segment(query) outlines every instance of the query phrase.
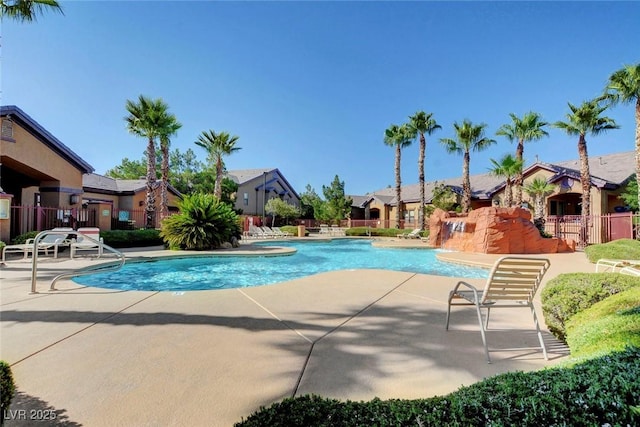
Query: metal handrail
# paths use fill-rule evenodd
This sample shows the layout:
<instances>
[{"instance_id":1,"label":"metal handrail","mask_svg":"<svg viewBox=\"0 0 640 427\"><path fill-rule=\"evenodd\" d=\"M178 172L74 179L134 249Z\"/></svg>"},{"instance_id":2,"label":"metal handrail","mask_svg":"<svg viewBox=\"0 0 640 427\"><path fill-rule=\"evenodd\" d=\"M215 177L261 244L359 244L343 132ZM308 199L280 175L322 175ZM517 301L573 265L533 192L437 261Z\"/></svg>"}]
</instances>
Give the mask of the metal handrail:
<instances>
[{"instance_id":1,"label":"metal handrail","mask_svg":"<svg viewBox=\"0 0 640 427\"><path fill-rule=\"evenodd\" d=\"M91 237L74 230L46 230L37 234L34 239L33 244L32 274L31 281L31 294L37 294L36 286L37 280L37 271L38 245L44 236L51 234L63 234L79 236L102 246L103 250L105 249L115 254L119 261L118 263L108 265L100 271L114 271L119 269L125 264L125 255L121 252ZM91 274L96 272L93 270L84 270L80 271L73 271L61 274L53 278L53 279L50 285L50 290L55 290L55 283L60 279L65 278Z\"/></svg>"}]
</instances>

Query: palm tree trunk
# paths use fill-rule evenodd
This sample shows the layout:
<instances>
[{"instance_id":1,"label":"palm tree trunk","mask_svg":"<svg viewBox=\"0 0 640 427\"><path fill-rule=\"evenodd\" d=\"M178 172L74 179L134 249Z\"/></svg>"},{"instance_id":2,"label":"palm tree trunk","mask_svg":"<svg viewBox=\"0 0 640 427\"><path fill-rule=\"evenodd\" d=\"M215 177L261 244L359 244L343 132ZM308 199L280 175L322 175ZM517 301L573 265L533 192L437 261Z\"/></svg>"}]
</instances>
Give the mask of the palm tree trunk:
<instances>
[{"instance_id":1,"label":"palm tree trunk","mask_svg":"<svg viewBox=\"0 0 640 427\"><path fill-rule=\"evenodd\" d=\"M161 144L162 156L162 164L161 168L162 170L161 193L161 198L160 215L161 219L162 219L168 216L168 198L167 189L168 185L169 165L169 148L168 143Z\"/></svg>"},{"instance_id":2,"label":"palm tree trunk","mask_svg":"<svg viewBox=\"0 0 640 427\"><path fill-rule=\"evenodd\" d=\"M512 191L512 183L510 178L509 177L506 179L505 192L505 207L511 207L513 198Z\"/></svg>"},{"instance_id":3,"label":"palm tree trunk","mask_svg":"<svg viewBox=\"0 0 640 427\"><path fill-rule=\"evenodd\" d=\"M582 193L582 208L581 225L580 246L585 247L587 243L587 238L588 226L590 211L590 191L591 187L590 178L586 140L584 135L580 135L578 145L579 158L581 163L580 174Z\"/></svg>"},{"instance_id":4,"label":"palm tree trunk","mask_svg":"<svg viewBox=\"0 0 640 427\"><path fill-rule=\"evenodd\" d=\"M221 199L221 195L222 191L221 187L222 175L222 162L221 158L218 158L216 162L216 174L214 191L214 195L219 199Z\"/></svg>"},{"instance_id":5,"label":"palm tree trunk","mask_svg":"<svg viewBox=\"0 0 640 427\"><path fill-rule=\"evenodd\" d=\"M425 197L425 180L424 165L426 146L426 140L423 133L420 133L419 157L418 162L419 175L420 197L420 206L418 218L421 229L425 231L426 225L424 211L426 202Z\"/></svg>"},{"instance_id":6,"label":"palm tree trunk","mask_svg":"<svg viewBox=\"0 0 640 427\"><path fill-rule=\"evenodd\" d=\"M636 179L638 186L638 201L640 207L640 98L636 99L635 118L636 122L635 139L635 150L636 172Z\"/></svg>"},{"instance_id":7,"label":"palm tree trunk","mask_svg":"<svg viewBox=\"0 0 640 427\"><path fill-rule=\"evenodd\" d=\"M516 175L514 182L515 188L515 197L514 204L517 206L521 206L522 202L522 194L523 174L521 169ZM516 160L522 161L523 157L524 145L524 140L520 139L516 148Z\"/></svg>"},{"instance_id":8,"label":"palm tree trunk","mask_svg":"<svg viewBox=\"0 0 640 427\"><path fill-rule=\"evenodd\" d=\"M397 206L396 215L396 227L400 229L400 222L402 209L401 188L401 148L400 144L396 144L395 169L396 191Z\"/></svg>"},{"instance_id":9,"label":"palm tree trunk","mask_svg":"<svg viewBox=\"0 0 640 427\"><path fill-rule=\"evenodd\" d=\"M155 228L155 192L154 194L156 178L156 165L155 142L153 138L149 138L146 152L148 161L147 163L146 204L145 208L146 216L146 228Z\"/></svg>"},{"instance_id":10,"label":"palm tree trunk","mask_svg":"<svg viewBox=\"0 0 640 427\"><path fill-rule=\"evenodd\" d=\"M539 194L535 196L535 219L538 220L544 218L544 210L545 196Z\"/></svg>"},{"instance_id":11,"label":"palm tree trunk","mask_svg":"<svg viewBox=\"0 0 640 427\"><path fill-rule=\"evenodd\" d=\"M470 155L468 151L465 151L463 158L463 181L462 185L463 189L462 208L462 213L467 213L470 211L471 193L470 179L469 175Z\"/></svg>"}]
</instances>

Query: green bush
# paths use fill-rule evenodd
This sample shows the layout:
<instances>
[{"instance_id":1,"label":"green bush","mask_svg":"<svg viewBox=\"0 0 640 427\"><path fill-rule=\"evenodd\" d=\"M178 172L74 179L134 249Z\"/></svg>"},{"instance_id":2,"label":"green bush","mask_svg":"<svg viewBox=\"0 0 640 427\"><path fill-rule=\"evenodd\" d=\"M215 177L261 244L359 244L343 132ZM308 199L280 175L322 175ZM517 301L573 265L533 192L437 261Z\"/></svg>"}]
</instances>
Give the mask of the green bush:
<instances>
[{"instance_id":1,"label":"green bush","mask_svg":"<svg viewBox=\"0 0 640 427\"><path fill-rule=\"evenodd\" d=\"M403 230L395 228L380 228L358 227L348 228L344 233L348 236L362 236L383 237L395 237L399 234L408 233L412 230ZM425 237L429 235L429 230L425 230L420 233L421 237Z\"/></svg>"},{"instance_id":2,"label":"green bush","mask_svg":"<svg viewBox=\"0 0 640 427\"><path fill-rule=\"evenodd\" d=\"M584 311L578 313L569 320L566 327L567 341L571 350L571 356L577 358L597 355L603 351L622 350L629 345L640 347L640 287L636 287L607 298Z\"/></svg>"},{"instance_id":3,"label":"green bush","mask_svg":"<svg viewBox=\"0 0 640 427\"><path fill-rule=\"evenodd\" d=\"M1 252L6 245L7 244L3 241L0 241L0 254Z\"/></svg>"},{"instance_id":4,"label":"green bush","mask_svg":"<svg viewBox=\"0 0 640 427\"><path fill-rule=\"evenodd\" d=\"M629 239L621 239L602 244L592 245L585 248L585 253L590 262L594 263L603 258L610 259L623 259L640 260L640 241Z\"/></svg>"},{"instance_id":5,"label":"green bush","mask_svg":"<svg viewBox=\"0 0 640 427\"><path fill-rule=\"evenodd\" d=\"M103 237L105 244L115 248L145 247L163 245L164 243L159 231L155 229L141 229L137 230L121 230L101 231L101 237Z\"/></svg>"},{"instance_id":6,"label":"green bush","mask_svg":"<svg viewBox=\"0 0 640 427\"><path fill-rule=\"evenodd\" d=\"M286 399L267 408L262 408L241 422L237 423L235 427L274 426L388 426L451 425L457 426L478 425L511 426L568 425L638 425L640 421L640 412L637 407L640 403L640 381L636 381L640 373L640 349L630 347L624 351L585 361L570 367L557 367L530 373L517 372L498 375L467 387L463 387L449 395L417 400L384 400L377 399L367 402L341 401L314 396L304 396Z\"/></svg>"},{"instance_id":7,"label":"green bush","mask_svg":"<svg viewBox=\"0 0 640 427\"><path fill-rule=\"evenodd\" d=\"M195 193L186 196L177 203L181 213L165 218L162 223L160 234L169 247L173 249L207 250L220 247L221 243L230 241L232 237L239 238L241 234L238 217L231 207L210 194Z\"/></svg>"},{"instance_id":8,"label":"green bush","mask_svg":"<svg viewBox=\"0 0 640 427\"><path fill-rule=\"evenodd\" d=\"M32 239L36 237L39 232L40 231L31 231L17 236L12 240L12 244L25 244L28 239Z\"/></svg>"},{"instance_id":9,"label":"green bush","mask_svg":"<svg viewBox=\"0 0 640 427\"><path fill-rule=\"evenodd\" d=\"M281 230L286 233L287 232L291 234L293 236L298 236L298 227L296 226L287 225L285 226L280 227ZM309 232L306 228L305 230L305 236L309 236Z\"/></svg>"},{"instance_id":10,"label":"green bush","mask_svg":"<svg viewBox=\"0 0 640 427\"><path fill-rule=\"evenodd\" d=\"M9 364L4 361L0 360L0 414L2 417L0 420L0 424L2 424L5 418L5 415L9 408L15 391L15 386L13 378Z\"/></svg>"},{"instance_id":11,"label":"green bush","mask_svg":"<svg viewBox=\"0 0 640 427\"><path fill-rule=\"evenodd\" d=\"M565 326L567 321L573 316L610 296L640 285L640 278L616 273L571 273L560 275L548 282L541 294L542 308L546 323L550 331L559 339L565 341L566 337Z\"/></svg>"}]
</instances>

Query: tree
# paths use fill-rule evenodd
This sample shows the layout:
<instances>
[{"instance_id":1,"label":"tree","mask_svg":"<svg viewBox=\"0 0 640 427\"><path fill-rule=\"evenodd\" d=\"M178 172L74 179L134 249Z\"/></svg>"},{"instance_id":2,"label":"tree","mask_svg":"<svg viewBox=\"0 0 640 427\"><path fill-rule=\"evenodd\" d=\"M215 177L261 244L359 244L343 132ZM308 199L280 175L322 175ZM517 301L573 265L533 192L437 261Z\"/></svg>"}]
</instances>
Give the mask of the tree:
<instances>
[{"instance_id":1,"label":"tree","mask_svg":"<svg viewBox=\"0 0 640 427\"><path fill-rule=\"evenodd\" d=\"M196 176L204 171L205 167L203 163L198 161L193 150L190 148L183 153L176 149L170 153L170 168L169 181L181 194L188 194L198 192L213 192L215 182L211 181L210 191L203 188L197 188L196 181L200 181Z\"/></svg>"},{"instance_id":2,"label":"tree","mask_svg":"<svg viewBox=\"0 0 640 427\"><path fill-rule=\"evenodd\" d=\"M470 121L465 119L460 126L456 121L453 126L456 134L456 139L445 138L441 138L440 142L444 144L446 149L449 153L463 154L463 182L462 213L468 213L470 209L471 199L471 188L469 175L470 155L470 151L482 151L496 142L484 136L484 130L487 125L483 123L475 125Z\"/></svg>"},{"instance_id":3,"label":"tree","mask_svg":"<svg viewBox=\"0 0 640 427\"><path fill-rule=\"evenodd\" d=\"M168 217L168 201L167 188L169 181L169 167L170 155L169 151L170 143L170 137L175 134L182 125L179 123L174 115L167 112L166 117L163 119L166 121L159 136L162 157L161 174L161 193L160 216L162 218Z\"/></svg>"},{"instance_id":4,"label":"tree","mask_svg":"<svg viewBox=\"0 0 640 427\"><path fill-rule=\"evenodd\" d=\"M635 102L635 119L636 123L635 136L636 188L638 191L636 205L640 204L640 63L633 65L627 65L613 73L610 77L606 89L606 97L614 104L621 103L625 104Z\"/></svg>"},{"instance_id":5,"label":"tree","mask_svg":"<svg viewBox=\"0 0 640 427\"><path fill-rule=\"evenodd\" d=\"M25 22L32 22L36 20L38 15L42 14L46 11L52 11L64 14L63 10L58 1L54 0L0 0L0 21L6 17L10 18L16 21Z\"/></svg>"},{"instance_id":6,"label":"tree","mask_svg":"<svg viewBox=\"0 0 640 427\"><path fill-rule=\"evenodd\" d=\"M547 182L546 178L536 177L528 184L524 186L524 190L533 198L534 204L534 223L541 233L544 233L545 202L545 198L556 190L557 186Z\"/></svg>"},{"instance_id":7,"label":"tree","mask_svg":"<svg viewBox=\"0 0 640 427\"><path fill-rule=\"evenodd\" d=\"M127 157L121 160L121 164L113 168L106 171L105 175L112 178L117 179L139 179L146 175L147 162L145 158L138 160L129 160Z\"/></svg>"},{"instance_id":8,"label":"tree","mask_svg":"<svg viewBox=\"0 0 640 427\"><path fill-rule=\"evenodd\" d=\"M508 207L512 206L512 178L522 172L523 161L516 158L510 154L503 156L499 162L491 158L490 160L493 166L490 170L490 173L496 176L503 177L505 178L505 206ZM521 202L516 205L520 206Z\"/></svg>"},{"instance_id":9,"label":"tree","mask_svg":"<svg viewBox=\"0 0 640 427\"><path fill-rule=\"evenodd\" d=\"M399 229L400 225L401 215L403 210L401 192L401 149L410 146L413 139L411 130L407 124L400 125L400 126L393 124L385 130L384 139L384 143L389 146L395 147L395 173L396 195L397 204L396 217L396 225Z\"/></svg>"},{"instance_id":10,"label":"tree","mask_svg":"<svg viewBox=\"0 0 640 427\"><path fill-rule=\"evenodd\" d=\"M286 224L290 218L296 217L300 215L300 210L295 206L290 204L283 200L279 198L273 198L269 199L265 206L265 212L272 215L272 226L276 225L275 224L275 216L282 217Z\"/></svg>"},{"instance_id":11,"label":"tree","mask_svg":"<svg viewBox=\"0 0 640 427\"><path fill-rule=\"evenodd\" d=\"M600 100L597 99L583 102L581 106L577 107L570 103L568 105L571 113L567 114L567 122L558 121L552 125L563 130L570 136L578 136L578 150L580 162L580 177L582 193L582 218L581 225L582 231L580 235L580 245L584 247L587 242L587 234L588 218L590 214L590 199L591 179L588 161L588 157L586 135L590 134L596 136L609 130L618 128L614 120L608 117L601 117L601 114L605 111L607 107L598 105Z\"/></svg>"},{"instance_id":12,"label":"tree","mask_svg":"<svg viewBox=\"0 0 640 427\"><path fill-rule=\"evenodd\" d=\"M155 220L155 196L154 192L156 180L156 139L162 135L168 134L171 123L169 119L171 115L168 112L168 106L161 98L153 100L140 94L137 103L130 100L126 100L126 109L129 114L125 119L128 131L133 134L147 139L147 147L146 151L147 161L147 168L146 177L147 183L145 209L146 213L146 228L153 228Z\"/></svg>"},{"instance_id":13,"label":"tree","mask_svg":"<svg viewBox=\"0 0 640 427\"><path fill-rule=\"evenodd\" d=\"M195 144L205 149L208 154L208 161L215 166L216 177L214 193L220 199L222 190L221 184L224 168L223 156L227 156L242 149L235 146L239 138L238 136L230 136L230 134L224 131L217 134L212 130L202 132Z\"/></svg>"},{"instance_id":14,"label":"tree","mask_svg":"<svg viewBox=\"0 0 640 427\"><path fill-rule=\"evenodd\" d=\"M335 175L334 179L328 187L323 185L322 190L325 197L328 212L331 220L338 221L349 217L351 212L351 207L353 203L352 198L345 196L344 188L345 184L344 181L340 181L339 176Z\"/></svg>"},{"instance_id":15,"label":"tree","mask_svg":"<svg viewBox=\"0 0 640 427\"><path fill-rule=\"evenodd\" d=\"M629 180L623 191L620 195L619 198L624 201L627 206L634 212L636 212L640 209L640 205L638 199L638 182L634 174Z\"/></svg>"},{"instance_id":16,"label":"tree","mask_svg":"<svg viewBox=\"0 0 640 427\"><path fill-rule=\"evenodd\" d=\"M424 230L426 224L424 212L426 202L425 193L425 182L424 163L426 148L426 143L425 134L430 135L437 130L442 128L433 118L431 113L426 113L423 111L417 111L414 115L409 117L409 126L414 138L419 135L419 151L418 166L419 178L420 198L419 223L422 230Z\"/></svg>"},{"instance_id":17,"label":"tree","mask_svg":"<svg viewBox=\"0 0 640 427\"><path fill-rule=\"evenodd\" d=\"M516 154L516 159L524 164L523 154L525 142L535 141L549 135L547 131L542 129L549 124L541 120L541 115L534 112L527 112L521 119L511 112L510 115L512 122L511 124L505 124L500 127L495 135L504 136L511 142L517 141ZM515 205L520 206L522 202L522 184L523 182L522 169L516 174L514 182L515 188Z\"/></svg>"},{"instance_id":18,"label":"tree","mask_svg":"<svg viewBox=\"0 0 640 427\"><path fill-rule=\"evenodd\" d=\"M300 194L301 206L301 217L307 219L311 218L315 218L315 208L321 205L323 201L311 186L310 184L307 184L304 192Z\"/></svg>"},{"instance_id":19,"label":"tree","mask_svg":"<svg viewBox=\"0 0 640 427\"><path fill-rule=\"evenodd\" d=\"M447 211L454 209L457 204L457 195L450 187L441 182L435 182L432 194L431 204L425 207L425 216L430 217L433 212L438 208Z\"/></svg>"}]
</instances>

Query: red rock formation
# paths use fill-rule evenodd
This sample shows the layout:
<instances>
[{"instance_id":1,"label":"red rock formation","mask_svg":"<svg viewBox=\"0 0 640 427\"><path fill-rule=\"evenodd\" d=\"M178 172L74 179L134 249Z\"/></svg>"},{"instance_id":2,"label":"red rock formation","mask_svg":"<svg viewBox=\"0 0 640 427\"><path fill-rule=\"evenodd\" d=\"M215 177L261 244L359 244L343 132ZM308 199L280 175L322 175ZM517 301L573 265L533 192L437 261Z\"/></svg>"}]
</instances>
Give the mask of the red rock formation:
<instances>
[{"instance_id":1,"label":"red rock formation","mask_svg":"<svg viewBox=\"0 0 640 427\"><path fill-rule=\"evenodd\" d=\"M450 213L437 209L429 219L430 233L430 244L435 247L442 247L459 251L502 254L532 254L566 252L575 252L575 241L555 238L543 238L531 220L531 214L528 210L516 207L508 208L487 207L471 211L467 217L459 217L454 213Z\"/></svg>"}]
</instances>

